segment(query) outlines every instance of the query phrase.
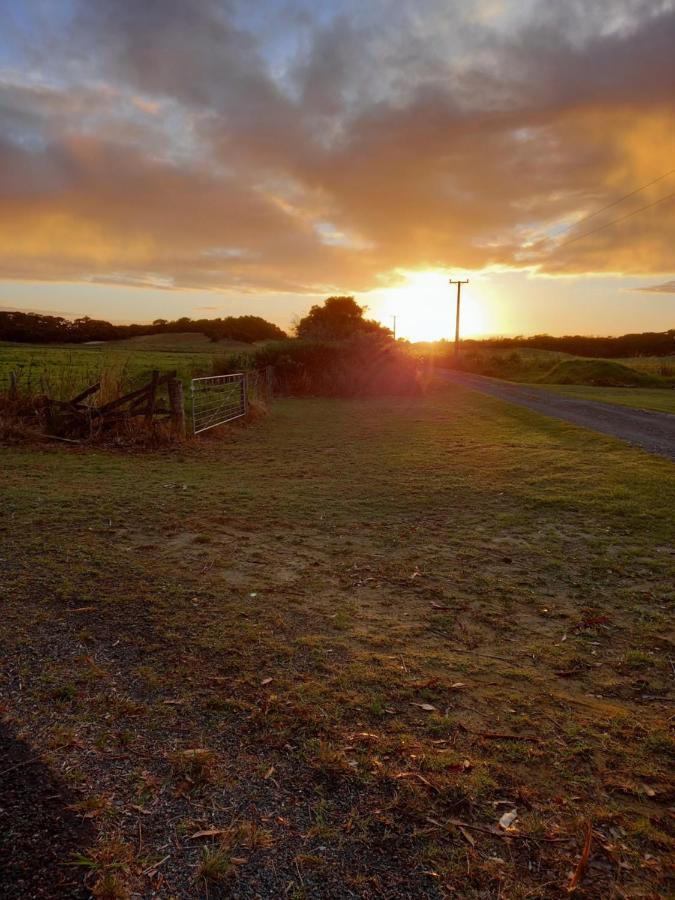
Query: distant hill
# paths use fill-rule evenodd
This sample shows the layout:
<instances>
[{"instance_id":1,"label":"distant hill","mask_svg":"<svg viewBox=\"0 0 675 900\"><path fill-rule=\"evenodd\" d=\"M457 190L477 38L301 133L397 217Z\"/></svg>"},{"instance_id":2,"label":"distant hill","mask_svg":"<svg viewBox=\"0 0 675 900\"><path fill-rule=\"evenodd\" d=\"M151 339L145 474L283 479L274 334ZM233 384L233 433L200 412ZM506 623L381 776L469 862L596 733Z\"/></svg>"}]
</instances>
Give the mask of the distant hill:
<instances>
[{"instance_id":1,"label":"distant hill","mask_svg":"<svg viewBox=\"0 0 675 900\"><path fill-rule=\"evenodd\" d=\"M570 359L561 361L554 366L548 373L539 379L541 383L561 385L589 385L609 387L661 387L667 384L666 379L658 376L637 370L613 361L596 359Z\"/></svg>"},{"instance_id":2,"label":"distant hill","mask_svg":"<svg viewBox=\"0 0 675 900\"><path fill-rule=\"evenodd\" d=\"M256 344L224 339L214 343L206 334L187 332L142 335L112 342L101 342L116 348L134 350L148 350L170 352L224 352L231 351L244 352L255 348Z\"/></svg>"}]
</instances>

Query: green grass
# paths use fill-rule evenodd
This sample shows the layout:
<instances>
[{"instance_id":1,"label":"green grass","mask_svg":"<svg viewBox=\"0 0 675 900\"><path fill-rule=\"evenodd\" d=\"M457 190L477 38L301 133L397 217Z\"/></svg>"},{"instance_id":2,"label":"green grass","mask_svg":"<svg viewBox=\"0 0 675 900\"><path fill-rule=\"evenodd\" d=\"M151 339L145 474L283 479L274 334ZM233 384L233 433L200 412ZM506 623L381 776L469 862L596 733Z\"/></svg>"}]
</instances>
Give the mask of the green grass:
<instances>
[{"instance_id":1,"label":"green grass","mask_svg":"<svg viewBox=\"0 0 675 900\"><path fill-rule=\"evenodd\" d=\"M128 386L134 386L147 379L154 369L164 372L175 370L184 381L199 375L211 374L214 361L220 356L252 350L254 346L225 341L212 343L202 335L184 334L146 336L123 341L89 345L41 345L0 342L0 391L8 384L10 372L16 371L20 385L28 391L47 392L61 400L75 395L78 391L100 379L103 374Z\"/></svg>"},{"instance_id":2,"label":"green grass","mask_svg":"<svg viewBox=\"0 0 675 900\"><path fill-rule=\"evenodd\" d=\"M613 387L664 387L669 386L666 380L657 375L635 369L614 361L598 359L571 359L558 362L552 369L538 380L543 384L586 384L594 386Z\"/></svg>"},{"instance_id":3,"label":"green grass","mask_svg":"<svg viewBox=\"0 0 675 900\"><path fill-rule=\"evenodd\" d=\"M653 410L675 414L675 390L669 390L645 388L622 388L600 387L581 385L557 385L547 384L546 388L560 395L627 406L636 409Z\"/></svg>"},{"instance_id":4,"label":"green grass","mask_svg":"<svg viewBox=\"0 0 675 900\"><path fill-rule=\"evenodd\" d=\"M561 897L581 853L586 822L593 822L593 855L578 896L666 896L667 809L670 781L667 697L672 683L669 605L672 601L675 489L671 463L611 440L459 388L445 385L422 399L279 400L269 419L175 452L123 453L97 450L3 449L0 524L5 585L0 631L5 666L0 695L16 727L82 795L82 808L97 811L98 843L81 854L102 862L89 878L111 878L142 897L165 889L177 896L203 896L204 879L223 875L230 896L268 896ZM504 810L518 809L514 838L492 831Z\"/></svg>"}]
</instances>

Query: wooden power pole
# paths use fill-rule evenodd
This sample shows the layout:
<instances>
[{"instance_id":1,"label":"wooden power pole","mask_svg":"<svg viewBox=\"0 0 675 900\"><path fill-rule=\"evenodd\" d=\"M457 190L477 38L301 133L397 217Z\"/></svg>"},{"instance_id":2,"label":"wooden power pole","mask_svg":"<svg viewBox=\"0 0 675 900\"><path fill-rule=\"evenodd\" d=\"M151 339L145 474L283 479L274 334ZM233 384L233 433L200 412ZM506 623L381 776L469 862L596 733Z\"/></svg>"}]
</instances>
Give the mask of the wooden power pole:
<instances>
[{"instance_id":1,"label":"wooden power pole","mask_svg":"<svg viewBox=\"0 0 675 900\"><path fill-rule=\"evenodd\" d=\"M393 321L393 337L395 341L396 339L396 329L397 315L393 314L390 316Z\"/></svg>"},{"instance_id":2,"label":"wooden power pole","mask_svg":"<svg viewBox=\"0 0 675 900\"><path fill-rule=\"evenodd\" d=\"M461 288L462 284L467 284L470 280L457 280L449 279L449 284L457 284L457 289L456 310L455 329L454 352L456 356L459 351L460 319Z\"/></svg>"}]
</instances>

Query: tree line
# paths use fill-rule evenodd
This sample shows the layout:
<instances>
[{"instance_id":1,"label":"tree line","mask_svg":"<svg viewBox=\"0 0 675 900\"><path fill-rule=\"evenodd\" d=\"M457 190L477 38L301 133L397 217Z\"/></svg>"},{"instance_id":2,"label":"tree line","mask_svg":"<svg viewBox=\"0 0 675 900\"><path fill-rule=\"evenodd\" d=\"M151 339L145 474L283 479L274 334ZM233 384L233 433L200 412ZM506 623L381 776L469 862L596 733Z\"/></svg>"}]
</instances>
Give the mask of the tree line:
<instances>
[{"instance_id":1,"label":"tree line","mask_svg":"<svg viewBox=\"0 0 675 900\"><path fill-rule=\"evenodd\" d=\"M230 340L248 343L265 340L279 340L287 338L285 332L276 325L260 317L249 315L211 319L192 319L184 317L175 320L157 319L151 324L138 324L116 325L104 320L93 319L87 316L71 320L61 317L16 311L0 312L0 340L29 343L83 343L95 341L114 341L145 335L167 333L203 333L213 341Z\"/></svg>"},{"instance_id":2,"label":"tree line","mask_svg":"<svg viewBox=\"0 0 675 900\"><path fill-rule=\"evenodd\" d=\"M462 340L462 347L468 349L516 349L527 348L563 352L578 356L601 358L619 358L626 357L675 355L675 328L662 332L635 333L614 337L571 335L557 337L545 334L529 336L502 337L479 340Z\"/></svg>"},{"instance_id":3,"label":"tree line","mask_svg":"<svg viewBox=\"0 0 675 900\"><path fill-rule=\"evenodd\" d=\"M252 343L259 341L287 339L287 334L276 325L258 316L248 315L209 319L192 319L184 317L175 320L157 319L150 324L134 324L118 325L86 316L72 320L63 317L16 311L0 312L0 340L35 343L79 343L121 340L137 336L166 333L198 333L206 335L213 341L228 340ZM351 296L332 296L321 305L312 306L308 314L299 320L295 326L296 335L301 339L322 340L343 340L359 334L374 333L389 335L390 331L375 321L364 318L366 308L361 306Z\"/></svg>"},{"instance_id":4,"label":"tree line","mask_svg":"<svg viewBox=\"0 0 675 900\"><path fill-rule=\"evenodd\" d=\"M246 343L287 339L286 333L276 325L258 316L246 315L212 319L192 319L184 317L175 320L157 319L151 324L114 325L106 321L85 317L69 320L63 317L14 311L0 313L0 340L36 343L81 343L93 341L112 341L150 334L190 332L204 334L213 341L230 340ZM514 349L526 348L559 351L578 356L608 358L675 355L675 328L667 331L637 333L614 337L571 335L557 337L546 334L461 340L462 349ZM369 333L391 338L391 331L376 321L364 317L367 309L350 296L332 296L320 305L315 305L295 325L295 334L302 340L340 341ZM437 353L452 349L449 342L441 341L431 345Z\"/></svg>"}]
</instances>

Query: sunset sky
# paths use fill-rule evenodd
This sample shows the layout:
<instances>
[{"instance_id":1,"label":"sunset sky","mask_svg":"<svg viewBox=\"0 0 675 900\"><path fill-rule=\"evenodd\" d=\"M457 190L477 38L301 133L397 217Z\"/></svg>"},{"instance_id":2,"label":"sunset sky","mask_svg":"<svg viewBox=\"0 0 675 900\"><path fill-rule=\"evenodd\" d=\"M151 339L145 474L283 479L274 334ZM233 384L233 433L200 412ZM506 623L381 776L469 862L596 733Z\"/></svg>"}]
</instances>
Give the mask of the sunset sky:
<instances>
[{"instance_id":1,"label":"sunset sky","mask_svg":"<svg viewBox=\"0 0 675 900\"><path fill-rule=\"evenodd\" d=\"M0 307L132 321L254 313L287 327L312 304L333 293L352 293L386 324L397 314L399 335L423 339L450 335L453 322L448 276L467 278L464 333L610 333L675 328L675 111L675 0L162 0L0 0ZM656 178L657 182L584 222L587 216ZM654 206L609 227L600 227L654 202Z\"/></svg>"}]
</instances>

